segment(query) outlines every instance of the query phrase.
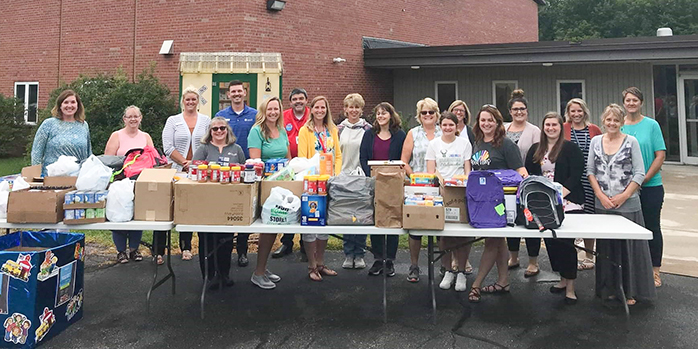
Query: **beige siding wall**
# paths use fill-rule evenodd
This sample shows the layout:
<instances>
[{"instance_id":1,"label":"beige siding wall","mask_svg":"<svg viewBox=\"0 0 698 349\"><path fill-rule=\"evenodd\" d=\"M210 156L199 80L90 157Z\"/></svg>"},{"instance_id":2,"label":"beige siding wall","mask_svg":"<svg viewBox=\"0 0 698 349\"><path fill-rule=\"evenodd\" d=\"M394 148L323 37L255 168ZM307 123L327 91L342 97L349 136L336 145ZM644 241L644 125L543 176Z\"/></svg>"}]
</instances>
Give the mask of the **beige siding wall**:
<instances>
[{"instance_id":1,"label":"beige siding wall","mask_svg":"<svg viewBox=\"0 0 698 349\"><path fill-rule=\"evenodd\" d=\"M628 86L638 86L646 96L642 114L653 116L652 83L652 65L648 63L606 63L608 64L566 65L556 65L551 67L535 66L463 68L422 69L412 70L404 69L394 70L394 100L396 109L405 117L415 116L416 102L425 97L435 98L435 81L458 81L458 97L468 104L474 117L482 104L493 103L493 80L517 80L519 88L523 88L529 103L529 121L538 125L547 111L557 110L557 80L584 80L586 101L590 107L593 123L599 125L599 117L605 106L611 103L622 103L621 91Z\"/></svg>"}]
</instances>

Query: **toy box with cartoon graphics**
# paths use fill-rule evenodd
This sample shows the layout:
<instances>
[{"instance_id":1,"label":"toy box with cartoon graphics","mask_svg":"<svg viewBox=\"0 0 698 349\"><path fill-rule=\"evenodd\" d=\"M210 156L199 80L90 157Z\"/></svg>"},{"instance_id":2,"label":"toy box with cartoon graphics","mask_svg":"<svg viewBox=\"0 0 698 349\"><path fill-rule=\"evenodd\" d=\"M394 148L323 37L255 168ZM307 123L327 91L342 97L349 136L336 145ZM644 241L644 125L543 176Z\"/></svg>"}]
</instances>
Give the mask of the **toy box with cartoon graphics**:
<instances>
[{"instance_id":1,"label":"toy box with cartoon graphics","mask_svg":"<svg viewBox=\"0 0 698 349\"><path fill-rule=\"evenodd\" d=\"M326 226L327 199L327 195L313 195L303 194L301 197L301 226Z\"/></svg>"},{"instance_id":2,"label":"toy box with cartoon graphics","mask_svg":"<svg viewBox=\"0 0 698 349\"><path fill-rule=\"evenodd\" d=\"M3 339L0 343L0 347L34 347L54 336L82 317L84 270L84 251L85 239L83 234L50 232L17 232L9 235L0 236L0 319L4 328Z\"/></svg>"}]
</instances>

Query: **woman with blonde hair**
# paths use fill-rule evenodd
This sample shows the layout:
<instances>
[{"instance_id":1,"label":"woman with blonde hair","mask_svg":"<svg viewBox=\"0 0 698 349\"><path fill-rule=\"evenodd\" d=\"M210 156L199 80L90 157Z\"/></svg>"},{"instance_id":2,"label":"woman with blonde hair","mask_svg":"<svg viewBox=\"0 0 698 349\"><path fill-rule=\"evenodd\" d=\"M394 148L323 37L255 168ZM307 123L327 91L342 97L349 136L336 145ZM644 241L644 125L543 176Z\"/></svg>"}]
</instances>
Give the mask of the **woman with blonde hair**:
<instances>
[{"instance_id":1,"label":"woman with blonde hair","mask_svg":"<svg viewBox=\"0 0 698 349\"><path fill-rule=\"evenodd\" d=\"M459 130L459 137L464 138L470 142L472 147L474 136L472 129L469 124L471 116L471 113L467 105L464 101L460 100L456 100L449 106L448 111L456 115L459 121L457 127L458 132Z\"/></svg>"},{"instance_id":2,"label":"woman with blonde hair","mask_svg":"<svg viewBox=\"0 0 698 349\"><path fill-rule=\"evenodd\" d=\"M574 98L567 102L565 111L564 136L565 139L574 143L579 147L583 154L585 163L588 159L589 149L591 139L602 133L598 126L589 121L590 113L587 105L585 101L579 98ZM585 167L581 181L584 191L584 213L591 214L595 213L595 197L587 176ZM590 251L594 250L595 239L584 239L584 243L586 250L584 259L578 262L578 270L589 270L594 268L594 256Z\"/></svg>"},{"instance_id":3,"label":"woman with blonde hair","mask_svg":"<svg viewBox=\"0 0 698 349\"><path fill-rule=\"evenodd\" d=\"M313 99L310 104L310 109L311 115L305 125L299 130L298 153L299 157L311 158L318 153L328 153L332 154L334 161L334 174L339 174L342 167L342 153L340 147L338 131L333 121L328 101L325 96L318 96ZM308 259L309 278L314 281L322 281L323 276L334 276L338 273L324 265L324 254L329 234L304 234L302 237Z\"/></svg>"}]
</instances>

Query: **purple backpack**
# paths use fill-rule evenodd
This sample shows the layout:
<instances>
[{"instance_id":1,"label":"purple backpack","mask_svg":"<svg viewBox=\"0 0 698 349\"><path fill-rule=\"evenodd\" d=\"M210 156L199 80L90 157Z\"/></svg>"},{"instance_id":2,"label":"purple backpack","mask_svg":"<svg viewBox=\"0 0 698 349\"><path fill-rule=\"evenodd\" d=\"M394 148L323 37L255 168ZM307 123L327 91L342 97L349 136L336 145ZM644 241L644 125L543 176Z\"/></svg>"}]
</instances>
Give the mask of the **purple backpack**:
<instances>
[{"instance_id":1,"label":"purple backpack","mask_svg":"<svg viewBox=\"0 0 698 349\"><path fill-rule=\"evenodd\" d=\"M508 169L504 169L502 170L489 170L492 172L501 180L503 186L510 187L518 187L521 182L523 181L523 177L519 173L514 170Z\"/></svg>"},{"instance_id":2,"label":"purple backpack","mask_svg":"<svg viewBox=\"0 0 698 349\"><path fill-rule=\"evenodd\" d=\"M468 177L466 192L466 199L469 213L470 225L475 228L498 228L507 226L507 218L504 203L504 194L502 182L493 171L471 171Z\"/></svg>"}]
</instances>

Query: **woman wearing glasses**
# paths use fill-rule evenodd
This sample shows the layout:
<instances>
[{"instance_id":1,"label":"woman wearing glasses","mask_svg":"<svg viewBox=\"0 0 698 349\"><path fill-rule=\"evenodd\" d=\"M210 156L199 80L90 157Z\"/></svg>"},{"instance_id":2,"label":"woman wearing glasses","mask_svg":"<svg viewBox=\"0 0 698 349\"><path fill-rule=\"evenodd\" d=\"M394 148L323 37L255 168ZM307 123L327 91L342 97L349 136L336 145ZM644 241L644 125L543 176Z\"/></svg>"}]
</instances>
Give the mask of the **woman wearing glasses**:
<instances>
[{"instance_id":1,"label":"woman wearing glasses","mask_svg":"<svg viewBox=\"0 0 698 349\"><path fill-rule=\"evenodd\" d=\"M505 126L506 137L513 141L518 147L521 155L521 159L525 161L526 155L533 144L539 142L541 132L538 127L528 122L527 100L522 89L517 89L512 92L511 98L508 103L509 110L512 117L512 122ZM538 264L538 259L541 243L541 238L526 238L526 245L529 257L529 261L528 266L524 274L525 277L531 277L537 275L540 271ZM508 266L511 270L520 266L519 258L520 238L507 238L507 242L510 255Z\"/></svg>"},{"instance_id":2,"label":"woman wearing glasses","mask_svg":"<svg viewBox=\"0 0 698 349\"><path fill-rule=\"evenodd\" d=\"M471 160L472 170L514 169L524 177L528 176L518 148L514 142L507 138L502 116L498 109L491 105L485 105L479 111L473 132L475 138ZM481 293L505 293L509 292L507 261L508 255L506 243L504 238L486 238L485 243L485 249L482 256L477 276L473 283L468 297L470 302L480 302ZM496 262L499 277L495 283L481 288L483 281Z\"/></svg>"},{"instance_id":3,"label":"woman wearing glasses","mask_svg":"<svg viewBox=\"0 0 698 349\"><path fill-rule=\"evenodd\" d=\"M474 135L472 129L472 127L468 125L471 117L470 111L467 105L464 101L460 100L455 100L449 107L448 111L456 115L458 119L457 129L459 133L459 137L464 138L473 144Z\"/></svg>"},{"instance_id":4,"label":"woman wearing glasses","mask_svg":"<svg viewBox=\"0 0 698 349\"><path fill-rule=\"evenodd\" d=\"M422 173L426 172L426 161L425 157L430 141L441 136L441 131L437 123L440 117L439 108L436 101L427 97L417 102L416 119L420 125L413 128L407 133L403 146L401 160L406 164L405 169L408 176L413 173ZM419 282L419 269L418 264L419 254L421 247L421 236L416 236L410 235L409 243L411 264L408 275L408 281L413 282ZM391 273L394 275L394 268Z\"/></svg>"},{"instance_id":5,"label":"woman wearing glasses","mask_svg":"<svg viewBox=\"0 0 698 349\"><path fill-rule=\"evenodd\" d=\"M124 110L123 119L125 125L122 129L112 133L105 147L104 155L112 155L123 156L130 150L136 148L143 148L146 146L153 146L153 141L149 134L141 131L139 128L142 120L142 115L141 111L137 106L131 105ZM139 261L143 259L141 254L138 250L142 236L142 231L112 231L112 237L117 250L117 261L120 263L126 263L130 260ZM126 248L128 239L128 250Z\"/></svg>"},{"instance_id":6,"label":"woman wearing glasses","mask_svg":"<svg viewBox=\"0 0 698 349\"><path fill-rule=\"evenodd\" d=\"M199 251L199 260L202 276L206 279L206 262L208 262L208 280L214 280L216 272L216 263L218 267L218 279L212 282L211 289L218 288L221 283L225 286L233 286L233 281L229 279L229 274L233 244L233 234L223 234L199 232L199 242L204 248ZM246 159L243 151L240 145L236 144L236 138L227 121L221 117L214 117L211 121L207 133L201 140L201 144L198 148L193 156L192 160L204 160L210 162L218 162L220 157L228 158L230 163L244 163ZM222 241L222 245L218 249L216 254L215 263L213 256L209 257L214 251L214 243L215 239Z\"/></svg>"}]
</instances>

